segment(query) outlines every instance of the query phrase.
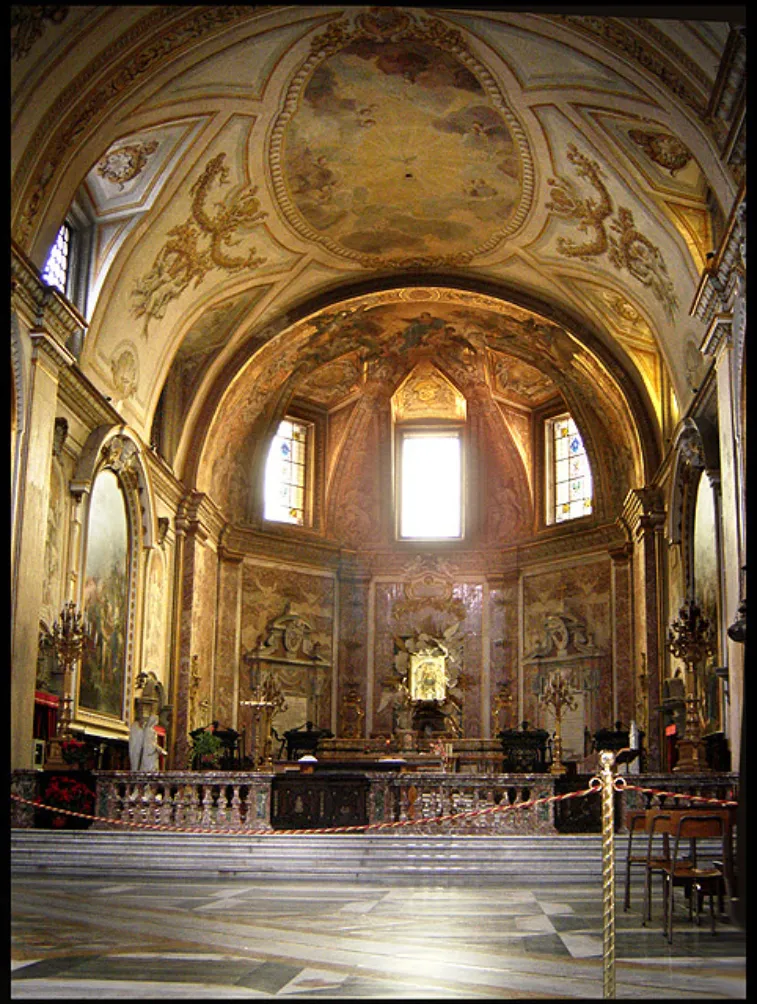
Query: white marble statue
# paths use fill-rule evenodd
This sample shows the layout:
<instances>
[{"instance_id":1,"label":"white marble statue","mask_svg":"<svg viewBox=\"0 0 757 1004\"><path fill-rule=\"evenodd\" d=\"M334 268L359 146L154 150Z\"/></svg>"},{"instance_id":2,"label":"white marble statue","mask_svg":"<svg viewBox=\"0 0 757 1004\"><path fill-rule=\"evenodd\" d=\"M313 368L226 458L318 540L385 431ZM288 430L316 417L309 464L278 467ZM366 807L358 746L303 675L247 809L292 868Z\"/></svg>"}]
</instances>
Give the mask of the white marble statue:
<instances>
[{"instance_id":1,"label":"white marble statue","mask_svg":"<svg viewBox=\"0 0 757 1004\"><path fill-rule=\"evenodd\" d=\"M143 722L139 720L135 721L130 728L129 743L129 750L130 766L132 771L157 771L159 767L159 755L167 752L160 746L158 735L155 730L158 720L157 715L151 714Z\"/></svg>"}]
</instances>

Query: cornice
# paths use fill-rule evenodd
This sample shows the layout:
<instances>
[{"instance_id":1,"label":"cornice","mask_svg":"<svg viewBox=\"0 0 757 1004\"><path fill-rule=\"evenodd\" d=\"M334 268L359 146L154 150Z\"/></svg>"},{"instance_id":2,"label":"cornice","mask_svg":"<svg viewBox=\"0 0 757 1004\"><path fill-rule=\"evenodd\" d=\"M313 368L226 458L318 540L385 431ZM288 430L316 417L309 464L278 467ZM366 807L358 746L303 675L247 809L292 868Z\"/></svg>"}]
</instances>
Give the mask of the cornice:
<instances>
[{"instance_id":1,"label":"cornice","mask_svg":"<svg viewBox=\"0 0 757 1004\"><path fill-rule=\"evenodd\" d=\"M42 280L36 267L17 244L11 241L11 298L12 306L29 328L43 331L60 342L64 346L71 337L87 329L87 321L71 303L55 289L49 286Z\"/></svg>"},{"instance_id":2,"label":"cornice","mask_svg":"<svg viewBox=\"0 0 757 1004\"><path fill-rule=\"evenodd\" d=\"M709 324L718 316L731 312L733 298L737 293L746 271L744 247L746 240L746 212L745 187L744 185L734 203L720 247L703 272L690 309L690 314Z\"/></svg>"}]
</instances>

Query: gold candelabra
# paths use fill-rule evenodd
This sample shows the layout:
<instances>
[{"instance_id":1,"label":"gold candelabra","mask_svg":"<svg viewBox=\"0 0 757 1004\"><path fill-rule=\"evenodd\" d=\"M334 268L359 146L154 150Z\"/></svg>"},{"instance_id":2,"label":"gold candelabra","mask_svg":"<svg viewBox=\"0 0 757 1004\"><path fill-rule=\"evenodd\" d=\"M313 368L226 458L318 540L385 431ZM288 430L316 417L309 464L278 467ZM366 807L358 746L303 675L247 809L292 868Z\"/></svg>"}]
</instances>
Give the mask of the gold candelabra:
<instances>
[{"instance_id":1,"label":"gold candelabra","mask_svg":"<svg viewBox=\"0 0 757 1004\"><path fill-rule=\"evenodd\" d=\"M552 764L549 771L554 775L561 775L566 773L567 769L562 762L562 748L561 725L563 709L574 710L577 706L570 683L557 671L552 677L540 696L541 703L553 709L555 718L555 731L554 735Z\"/></svg>"},{"instance_id":2,"label":"gold candelabra","mask_svg":"<svg viewBox=\"0 0 757 1004\"><path fill-rule=\"evenodd\" d=\"M678 618L672 621L668 629L667 646L672 655L684 663L685 700L686 714L684 736L678 743L679 758L674 770L678 772L700 772L709 770L702 738L701 701L697 679L697 669L714 651L714 646L711 627L695 600L688 598L680 608Z\"/></svg>"},{"instance_id":3,"label":"gold candelabra","mask_svg":"<svg viewBox=\"0 0 757 1004\"><path fill-rule=\"evenodd\" d=\"M508 684L502 682L499 686L492 705L492 716L491 733L494 738L500 730L500 715L502 711L512 708L514 701ZM508 728L508 724L507 719L502 725L502 729Z\"/></svg>"},{"instance_id":4,"label":"gold candelabra","mask_svg":"<svg viewBox=\"0 0 757 1004\"><path fill-rule=\"evenodd\" d=\"M63 677L62 694L59 700L59 712L55 736L50 740L46 766L64 766L65 762L61 752L61 743L70 737L72 716L72 679L74 668L82 653L87 636L88 626L82 614L78 610L75 601L65 603L58 618L54 621L50 635L52 644L55 651L58 665Z\"/></svg>"},{"instance_id":5,"label":"gold candelabra","mask_svg":"<svg viewBox=\"0 0 757 1004\"><path fill-rule=\"evenodd\" d=\"M272 674L269 673L253 687L252 699L240 701L240 706L252 708L254 730L254 751L253 755L254 767L266 770L273 770L271 726L276 714L287 709L286 701Z\"/></svg>"}]
</instances>

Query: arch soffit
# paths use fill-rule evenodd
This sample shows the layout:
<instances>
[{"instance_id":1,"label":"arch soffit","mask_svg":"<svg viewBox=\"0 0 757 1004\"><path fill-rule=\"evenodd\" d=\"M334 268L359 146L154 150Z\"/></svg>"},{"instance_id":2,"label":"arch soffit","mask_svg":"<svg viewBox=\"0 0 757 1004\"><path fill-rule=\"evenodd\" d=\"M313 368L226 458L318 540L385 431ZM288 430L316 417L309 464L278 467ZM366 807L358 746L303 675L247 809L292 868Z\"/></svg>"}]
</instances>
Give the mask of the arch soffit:
<instances>
[{"instance_id":1,"label":"arch soffit","mask_svg":"<svg viewBox=\"0 0 757 1004\"><path fill-rule=\"evenodd\" d=\"M387 294L399 302L408 289L431 288L453 296L488 304L488 309L505 316L509 307L532 315L535 324L543 323L579 345L604 372L627 409L637 432L638 443L633 444L634 451L640 450L639 463L647 483L657 469L661 458L661 437L653 406L636 368L616 342L610 349L599 334L561 308L540 301L521 290L461 281L427 275L414 281L408 278L403 282L368 282L320 296L288 313L276 332L276 324L269 324L265 330L275 332L262 344L258 332L251 332L246 341L205 386L186 417L183 436L175 460L175 468L184 481L201 489L202 471L208 461L210 440L232 396L239 398L247 381L253 381L256 362L261 360L263 352L284 351L320 313L330 309L357 310L363 296L369 304L374 294ZM414 301L408 298L404 303L411 309ZM429 306L419 302L418 309Z\"/></svg>"}]
</instances>

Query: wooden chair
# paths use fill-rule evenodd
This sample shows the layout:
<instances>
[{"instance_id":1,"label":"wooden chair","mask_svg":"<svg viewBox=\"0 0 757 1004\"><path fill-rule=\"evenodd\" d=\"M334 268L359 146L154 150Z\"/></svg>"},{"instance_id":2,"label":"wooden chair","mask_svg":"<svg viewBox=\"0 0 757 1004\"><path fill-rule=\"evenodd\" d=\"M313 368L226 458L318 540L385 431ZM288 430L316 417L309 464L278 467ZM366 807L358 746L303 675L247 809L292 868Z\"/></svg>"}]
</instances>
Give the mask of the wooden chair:
<instances>
[{"instance_id":1,"label":"wooden chair","mask_svg":"<svg viewBox=\"0 0 757 1004\"><path fill-rule=\"evenodd\" d=\"M726 812L707 812L701 810L688 813L679 813L676 821L672 855L667 863L660 865L664 883L664 924L668 942L672 944L674 911L674 890L676 886L684 886L689 900L689 920L695 909L697 922L699 926L702 898L708 895L709 901L712 934L716 931L714 903L714 896L717 895L721 904L724 887L729 900L732 893L733 876L732 863L731 833ZM716 856L723 859L717 862L711 860L703 866L700 853L698 860L696 843L702 839L720 839L720 846ZM681 846L684 841L689 841L690 857L684 859L681 853Z\"/></svg>"},{"instance_id":2,"label":"wooden chair","mask_svg":"<svg viewBox=\"0 0 757 1004\"><path fill-rule=\"evenodd\" d=\"M669 839L674 827L674 814L660 809L651 809L646 811L646 827L648 835L647 850L645 857L644 909L642 919L642 926L646 926L647 921L651 921L652 877L655 872L662 874L662 870L670 861Z\"/></svg>"},{"instance_id":3,"label":"wooden chair","mask_svg":"<svg viewBox=\"0 0 757 1004\"><path fill-rule=\"evenodd\" d=\"M628 840L626 856L625 879L624 912L630 908L630 891L631 869L633 865L646 866L647 858L647 853L646 849L639 852L634 852L633 847L634 836L646 832L647 822L646 824L647 815L646 810L629 810L626 814L626 827L628 831Z\"/></svg>"}]
</instances>

